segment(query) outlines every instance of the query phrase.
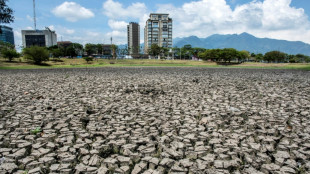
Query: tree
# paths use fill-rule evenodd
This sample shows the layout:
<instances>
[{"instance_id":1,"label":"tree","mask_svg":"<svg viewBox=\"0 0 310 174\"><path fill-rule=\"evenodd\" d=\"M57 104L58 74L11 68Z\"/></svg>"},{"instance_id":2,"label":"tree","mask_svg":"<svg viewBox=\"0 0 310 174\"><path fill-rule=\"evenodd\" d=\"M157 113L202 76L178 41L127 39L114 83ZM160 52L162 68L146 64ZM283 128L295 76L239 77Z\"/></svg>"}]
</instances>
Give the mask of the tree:
<instances>
[{"instance_id":1,"label":"tree","mask_svg":"<svg viewBox=\"0 0 310 174\"><path fill-rule=\"evenodd\" d=\"M260 53L259 53L255 55L255 60L258 62L262 61L264 57L264 55Z\"/></svg>"},{"instance_id":2,"label":"tree","mask_svg":"<svg viewBox=\"0 0 310 174\"><path fill-rule=\"evenodd\" d=\"M103 45L101 44L97 44L96 47L97 51L96 49L97 53L98 54L103 54Z\"/></svg>"},{"instance_id":3,"label":"tree","mask_svg":"<svg viewBox=\"0 0 310 174\"><path fill-rule=\"evenodd\" d=\"M84 60L88 63L91 61L93 61L93 57L83 57Z\"/></svg>"},{"instance_id":4,"label":"tree","mask_svg":"<svg viewBox=\"0 0 310 174\"><path fill-rule=\"evenodd\" d=\"M14 49L15 47L13 44L6 42L0 40L0 50L5 49Z\"/></svg>"},{"instance_id":5,"label":"tree","mask_svg":"<svg viewBox=\"0 0 310 174\"><path fill-rule=\"evenodd\" d=\"M160 47L156 44L152 44L150 49L149 52L152 56L158 56L161 52L161 47Z\"/></svg>"},{"instance_id":6,"label":"tree","mask_svg":"<svg viewBox=\"0 0 310 174\"><path fill-rule=\"evenodd\" d=\"M227 61L231 62L231 60L238 57L238 51L236 49L232 48L224 48L224 49L220 51L220 56L225 62Z\"/></svg>"},{"instance_id":7,"label":"tree","mask_svg":"<svg viewBox=\"0 0 310 174\"><path fill-rule=\"evenodd\" d=\"M5 58L7 58L10 62L14 59L12 58L18 58L20 56L19 53L17 53L15 49L3 49L1 52L2 56Z\"/></svg>"},{"instance_id":8,"label":"tree","mask_svg":"<svg viewBox=\"0 0 310 174\"><path fill-rule=\"evenodd\" d=\"M264 59L265 61L272 62L270 61L277 62L283 62L285 60L286 56L286 54L282 52L278 51L271 51L266 53L265 52Z\"/></svg>"},{"instance_id":9,"label":"tree","mask_svg":"<svg viewBox=\"0 0 310 174\"><path fill-rule=\"evenodd\" d=\"M240 61L243 62L245 60L250 58L251 56L250 52L246 51L247 50L243 50L241 51L237 51L237 58L239 63Z\"/></svg>"},{"instance_id":10,"label":"tree","mask_svg":"<svg viewBox=\"0 0 310 174\"><path fill-rule=\"evenodd\" d=\"M209 49L211 50L206 50L206 51L199 54L199 57L204 60L206 60L219 61L220 57L220 51L222 50L218 49Z\"/></svg>"},{"instance_id":11,"label":"tree","mask_svg":"<svg viewBox=\"0 0 310 174\"><path fill-rule=\"evenodd\" d=\"M113 44L111 46L112 51L113 59L116 59L116 52L118 48L117 45Z\"/></svg>"},{"instance_id":12,"label":"tree","mask_svg":"<svg viewBox=\"0 0 310 174\"><path fill-rule=\"evenodd\" d=\"M47 48L43 47L33 46L34 47L25 48L23 49L23 53L25 58L32 61L36 64L40 64L44 61L48 61L49 59L49 54Z\"/></svg>"},{"instance_id":13,"label":"tree","mask_svg":"<svg viewBox=\"0 0 310 174\"><path fill-rule=\"evenodd\" d=\"M0 0L0 24L3 23L10 23L14 22L13 10L7 6L6 2L9 0ZM2 30L0 26L0 34L2 34Z\"/></svg>"},{"instance_id":14,"label":"tree","mask_svg":"<svg viewBox=\"0 0 310 174\"><path fill-rule=\"evenodd\" d=\"M95 44L87 43L85 46L85 50L87 53L87 55L91 55L96 53L97 49L97 46Z\"/></svg>"},{"instance_id":15,"label":"tree","mask_svg":"<svg viewBox=\"0 0 310 174\"><path fill-rule=\"evenodd\" d=\"M55 58L61 58L59 57L63 56L63 54L61 50L61 49L56 48L48 51L52 54L52 56Z\"/></svg>"},{"instance_id":16,"label":"tree","mask_svg":"<svg viewBox=\"0 0 310 174\"><path fill-rule=\"evenodd\" d=\"M245 50L241 50L243 51L238 51L237 55L238 61L239 63L241 61L242 62L246 59L247 59L251 56L249 52Z\"/></svg>"}]
</instances>

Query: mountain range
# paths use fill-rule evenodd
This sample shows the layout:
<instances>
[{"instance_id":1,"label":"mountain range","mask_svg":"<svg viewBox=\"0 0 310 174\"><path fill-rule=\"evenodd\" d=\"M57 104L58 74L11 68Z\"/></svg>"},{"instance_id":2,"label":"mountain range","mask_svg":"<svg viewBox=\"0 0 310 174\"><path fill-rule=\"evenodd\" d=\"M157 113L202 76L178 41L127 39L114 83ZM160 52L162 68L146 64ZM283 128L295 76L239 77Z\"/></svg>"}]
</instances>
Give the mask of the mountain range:
<instances>
[{"instance_id":1,"label":"mountain range","mask_svg":"<svg viewBox=\"0 0 310 174\"><path fill-rule=\"evenodd\" d=\"M223 35L215 34L210 36L206 38L199 38L195 36L186 37L182 38L176 38L173 40L174 44L174 47L182 47L185 45L189 44L193 47L199 47L208 49L223 48L234 48L238 50L246 50L252 53L264 53L275 50L287 53L288 54L301 54L310 55L310 44L305 43L300 41L292 41L280 40L265 38L258 38L250 34L246 33L236 34Z\"/></svg>"}]
</instances>

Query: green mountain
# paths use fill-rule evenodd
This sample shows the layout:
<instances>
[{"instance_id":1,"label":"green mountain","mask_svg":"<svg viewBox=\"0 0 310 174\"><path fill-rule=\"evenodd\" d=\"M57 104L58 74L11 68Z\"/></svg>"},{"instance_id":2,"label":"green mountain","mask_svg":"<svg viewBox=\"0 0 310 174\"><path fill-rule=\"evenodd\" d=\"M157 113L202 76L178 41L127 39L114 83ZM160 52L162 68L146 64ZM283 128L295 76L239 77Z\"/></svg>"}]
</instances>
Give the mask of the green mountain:
<instances>
[{"instance_id":1,"label":"green mountain","mask_svg":"<svg viewBox=\"0 0 310 174\"><path fill-rule=\"evenodd\" d=\"M303 42L297 41L292 41L280 40L265 38L258 38L254 36L247 33L241 33L243 34L220 35L218 34L212 35L206 38L200 38L193 36L182 38L178 38L174 39L174 46L181 47L189 43L193 47L198 47L210 49L219 48L234 48L238 50L246 50L252 53L265 53L271 51L276 50L290 54L301 54L310 55L310 45Z\"/></svg>"}]
</instances>

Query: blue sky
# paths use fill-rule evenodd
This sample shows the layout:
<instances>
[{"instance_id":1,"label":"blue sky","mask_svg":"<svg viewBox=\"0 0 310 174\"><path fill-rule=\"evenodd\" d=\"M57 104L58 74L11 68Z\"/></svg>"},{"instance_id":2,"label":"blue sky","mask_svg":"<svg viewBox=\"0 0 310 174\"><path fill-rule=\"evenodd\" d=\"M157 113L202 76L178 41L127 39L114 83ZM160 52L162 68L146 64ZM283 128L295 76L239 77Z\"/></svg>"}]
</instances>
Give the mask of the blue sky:
<instances>
[{"instance_id":1,"label":"blue sky","mask_svg":"<svg viewBox=\"0 0 310 174\"><path fill-rule=\"evenodd\" d=\"M71 0L66 1L62 0L36 0L37 29L42 29L47 26L56 31L59 40L77 42L82 44L91 43L110 43L109 37L113 36L113 42L117 44L123 44L127 42L126 29L127 23L132 21L140 23L141 31L141 43L143 43L143 31L144 25L150 13L155 12L169 13L173 20L173 37L185 37L194 35L200 37L205 37L215 34L230 34L247 32L257 37L265 37L310 43L310 0L192 0L158 0L154 1L144 0ZM15 12L15 23L8 25L13 27L15 36L15 45L21 45L21 29L33 29L33 15L32 0L9 0L8 4Z\"/></svg>"}]
</instances>

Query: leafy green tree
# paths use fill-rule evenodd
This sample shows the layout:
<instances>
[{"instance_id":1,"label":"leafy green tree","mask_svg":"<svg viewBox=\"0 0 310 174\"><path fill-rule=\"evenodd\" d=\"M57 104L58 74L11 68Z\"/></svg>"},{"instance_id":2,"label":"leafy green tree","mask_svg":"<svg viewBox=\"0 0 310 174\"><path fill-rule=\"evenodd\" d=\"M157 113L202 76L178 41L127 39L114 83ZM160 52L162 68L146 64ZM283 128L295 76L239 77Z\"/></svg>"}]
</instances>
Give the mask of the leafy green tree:
<instances>
[{"instance_id":1,"label":"leafy green tree","mask_svg":"<svg viewBox=\"0 0 310 174\"><path fill-rule=\"evenodd\" d=\"M85 50L87 53L87 55L91 55L96 53L97 51L97 45L89 43L88 42L85 46Z\"/></svg>"},{"instance_id":2,"label":"leafy green tree","mask_svg":"<svg viewBox=\"0 0 310 174\"><path fill-rule=\"evenodd\" d=\"M84 60L88 63L91 61L93 61L93 57L83 57Z\"/></svg>"},{"instance_id":3,"label":"leafy green tree","mask_svg":"<svg viewBox=\"0 0 310 174\"><path fill-rule=\"evenodd\" d=\"M153 56L158 56L161 52L161 47L160 47L156 44L152 44L150 49L149 50L149 54L151 54Z\"/></svg>"},{"instance_id":4,"label":"leafy green tree","mask_svg":"<svg viewBox=\"0 0 310 174\"><path fill-rule=\"evenodd\" d=\"M6 5L8 4L6 4L8 0L0 0L0 24L3 23L10 23L14 22L13 10ZM0 26L0 35L2 32L2 30Z\"/></svg>"},{"instance_id":5,"label":"leafy green tree","mask_svg":"<svg viewBox=\"0 0 310 174\"><path fill-rule=\"evenodd\" d=\"M102 54L103 52L103 45L101 44L97 44L96 47L97 54Z\"/></svg>"},{"instance_id":6,"label":"leafy green tree","mask_svg":"<svg viewBox=\"0 0 310 174\"><path fill-rule=\"evenodd\" d=\"M204 60L206 60L219 61L220 59L220 51L222 50L218 49L208 49L210 50L206 50L206 51L199 54L199 57Z\"/></svg>"},{"instance_id":7,"label":"leafy green tree","mask_svg":"<svg viewBox=\"0 0 310 174\"><path fill-rule=\"evenodd\" d=\"M3 49L14 49L15 47L13 44L6 42L0 40L0 51Z\"/></svg>"},{"instance_id":8,"label":"leafy green tree","mask_svg":"<svg viewBox=\"0 0 310 174\"><path fill-rule=\"evenodd\" d=\"M66 48L66 54L64 55L69 56L70 56L70 58L76 57L77 55L76 50L71 46L70 46Z\"/></svg>"},{"instance_id":9,"label":"leafy green tree","mask_svg":"<svg viewBox=\"0 0 310 174\"><path fill-rule=\"evenodd\" d=\"M25 58L32 61L36 64L40 64L44 61L48 61L49 59L49 54L47 48L43 47L33 46L34 47L24 48L23 50L23 54Z\"/></svg>"},{"instance_id":10,"label":"leafy green tree","mask_svg":"<svg viewBox=\"0 0 310 174\"><path fill-rule=\"evenodd\" d=\"M5 58L7 58L10 62L14 59L12 58L17 58L21 55L14 49L3 49L1 52L2 56Z\"/></svg>"},{"instance_id":11,"label":"leafy green tree","mask_svg":"<svg viewBox=\"0 0 310 174\"><path fill-rule=\"evenodd\" d=\"M264 58L265 61L272 62L281 62L285 61L286 55L285 53L278 51L272 51L265 53Z\"/></svg>"},{"instance_id":12,"label":"leafy green tree","mask_svg":"<svg viewBox=\"0 0 310 174\"><path fill-rule=\"evenodd\" d=\"M309 58L310 57L302 54L297 54L296 56L295 54L296 60L296 62L302 63L303 62L307 62L307 61Z\"/></svg>"},{"instance_id":13,"label":"leafy green tree","mask_svg":"<svg viewBox=\"0 0 310 174\"><path fill-rule=\"evenodd\" d=\"M264 61L264 55L260 53L259 53L255 55L255 60L258 62L262 61L263 59Z\"/></svg>"},{"instance_id":14,"label":"leafy green tree","mask_svg":"<svg viewBox=\"0 0 310 174\"><path fill-rule=\"evenodd\" d=\"M192 56L193 54L195 57L199 57L198 54L203 52L207 50L204 48L195 47L191 49Z\"/></svg>"},{"instance_id":15,"label":"leafy green tree","mask_svg":"<svg viewBox=\"0 0 310 174\"><path fill-rule=\"evenodd\" d=\"M63 56L63 54L60 48L59 49L57 48L55 49L50 50L50 52L54 58L59 58Z\"/></svg>"},{"instance_id":16,"label":"leafy green tree","mask_svg":"<svg viewBox=\"0 0 310 174\"><path fill-rule=\"evenodd\" d=\"M250 53L248 51L244 50L240 51L237 51L237 58L239 63L241 61L242 62L247 59L251 57Z\"/></svg>"},{"instance_id":17,"label":"leafy green tree","mask_svg":"<svg viewBox=\"0 0 310 174\"><path fill-rule=\"evenodd\" d=\"M224 49L220 51L220 56L226 63L227 61L231 62L231 60L238 57L238 51L236 49L232 48L224 48Z\"/></svg>"}]
</instances>

